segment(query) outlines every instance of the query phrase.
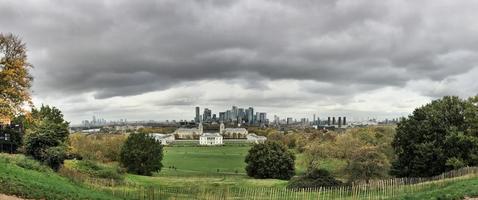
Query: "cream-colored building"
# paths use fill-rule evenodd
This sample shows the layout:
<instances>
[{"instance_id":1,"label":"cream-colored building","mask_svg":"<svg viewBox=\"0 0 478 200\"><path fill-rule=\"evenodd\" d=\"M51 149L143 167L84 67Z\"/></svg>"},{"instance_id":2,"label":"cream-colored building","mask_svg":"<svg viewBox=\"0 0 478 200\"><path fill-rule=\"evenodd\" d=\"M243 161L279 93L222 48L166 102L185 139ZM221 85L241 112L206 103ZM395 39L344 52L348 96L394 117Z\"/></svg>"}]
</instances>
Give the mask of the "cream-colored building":
<instances>
[{"instance_id":1,"label":"cream-colored building","mask_svg":"<svg viewBox=\"0 0 478 200\"><path fill-rule=\"evenodd\" d=\"M193 139L195 136L199 136L203 134L203 126L201 122L198 126L198 128L180 128L176 129L176 130L173 134L177 136L180 139Z\"/></svg>"},{"instance_id":2,"label":"cream-colored building","mask_svg":"<svg viewBox=\"0 0 478 200\"><path fill-rule=\"evenodd\" d=\"M158 141L163 145L167 145L174 142L175 140L175 138L173 134L165 134L155 133L150 134Z\"/></svg>"},{"instance_id":3,"label":"cream-colored building","mask_svg":"<svg viewBox=\"0 0 478 200\"><path fill-rule=\"evenodd\" d=\"M223 143L223 137L218 133L205 133L201 135L199 139L199 144L202 145L209 145L207 146L214 145L222 145Z\"/></svg>"},{"instance_id":4,"label":"cream-colored building","mask_svg":"<svg viewBox=\"0 0 478 200\"><path fill-rule=\"evenodd\" d=\"M268 139L264 136L259 136L253 133L249 134L247 136L247 141L253 143L263 143Z\"/></svg>"},{"instance_id":5,"label":"cream-colored building","mask_svg":"<svg viewBox=\"0 0 478 200\"><path fill-rule=\"evenodd\" d=\"M225 127L224 123L221 123L219 133L224 136L226 136L230 138L245 138L248 133L247 129L243 128L225 128Z\"/></svg>"}]
</instances>

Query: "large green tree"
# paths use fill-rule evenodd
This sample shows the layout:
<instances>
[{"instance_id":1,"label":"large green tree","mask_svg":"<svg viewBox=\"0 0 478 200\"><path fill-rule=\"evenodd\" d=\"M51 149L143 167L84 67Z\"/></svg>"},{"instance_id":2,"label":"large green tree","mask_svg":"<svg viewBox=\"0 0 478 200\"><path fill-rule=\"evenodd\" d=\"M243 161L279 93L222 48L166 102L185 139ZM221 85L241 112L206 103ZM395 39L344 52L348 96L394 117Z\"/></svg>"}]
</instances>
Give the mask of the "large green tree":
<instances>
[{"instance_id":1,"label":"large green tree","mask_svg":"<svg viewBox=\"0 0 478 200\"><path fill-rule=\"evenodd\" d=\"M161 143L149 135L144 133L135 133L130 135L129 135L121 150L120 155L120 161L122 165L126 168L128 172L141 175L145 175L149 176L153 174L151 172L160 171L162 167L163 149Z\"/></svg>"},{"instance_id":2,"label":"large green tree","mask_svg":"<svg viewBox=\"0 0 478 200\"><path fill-rule=\"evenodd\" d=\"M288 150L286 146L278 142L267 142L263 144L257 144L252 147L249 151L247 157L246 155L245 161L247 164L246 169L247 175L256 178L271 178L287 180L294 176L295 172L294 163L295 157L293 153Z\"/></svg>"},{"instance_id":3,"label":"large green tree","mask_svg":"<svg viewBox=\"0 0 478 200\"><path fill-rule=\"evenodd\" d=\"M33 157L50 165L53 169L57 169L62 163L66 153L65 152L66 143L69 133L68 129L69 123L63 119L63 115L60 110L54 107L46 106L42 105L40 109L33 108L29 117L22 119L26 120L23 122L27 128L25 137L24 138L25 153Z\"/></svg>"},{"instance_id":4,"label":"large green tree","mask_svg":"<svg viewBox=\"0 0 478 200\"><path fill-rule=\"evenodd\" d=\"M441 99L432 101L432 102L415 110L408 118L402 120L398 125L396 135L392 144L398 158L393 162L391 174L401 177L426 177L436 175L457 168L464 166L478 165L478 98L476 97L464 100L457 97L447 96Z\"/></svg>"},{"instance_id":5,"label":"large green tree","mask_svg":"<svg viewBox=\"0 0 478 200\"><path fill-rule=\"evenodd\" d=\"M31 83L33 79L29 72L31 66L27 61L26 48L24 43L18 37L11 34L4 34L0 33L0 120L3 118L12 118L23 111L22 106L31 101L31 94L29 88L31 87Z\"/></svg>"}]
</instances>

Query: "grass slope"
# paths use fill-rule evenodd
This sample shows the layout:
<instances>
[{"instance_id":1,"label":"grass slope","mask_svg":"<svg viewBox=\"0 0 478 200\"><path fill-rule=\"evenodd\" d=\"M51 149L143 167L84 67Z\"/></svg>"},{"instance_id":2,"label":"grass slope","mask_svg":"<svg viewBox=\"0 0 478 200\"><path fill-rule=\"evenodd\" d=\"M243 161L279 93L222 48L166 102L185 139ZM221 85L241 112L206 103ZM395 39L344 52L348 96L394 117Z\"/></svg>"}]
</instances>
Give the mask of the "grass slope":
<instances>
[{"instance_id":1,"label":"grass slope","mask_svg":"<svg viewBox=\"0 0 478 200\"><path fill-rule=\"evenodd\" d=\"M462 180L448 184L442 187L436 187L423 191L412 194L408 194L399 199L412 200L428 200L426 199L433 200L437 199L444 200L455 200L464 199L464 197L478 197L478 178L474 178L472 179Z\"/></svg>"},{"instance_id":2,"label":"grass slope","mask_svg":"<svg viewBox=\"0 0 478 200\"><path fill-rule=\"evenodd\" d=\"M19 196L21 197L35 199L117 199L114 197L102 192L89 189L81 185L76 184L65 178L58 175L50 170L38 166L41 166L28 158L22 158L22 155L12 155L0 154L0 193ZM20 160L20 162L15 163L16 160ZM19 165L26 167L27 168L20 167Z\"/></svg>"}]
</instances>

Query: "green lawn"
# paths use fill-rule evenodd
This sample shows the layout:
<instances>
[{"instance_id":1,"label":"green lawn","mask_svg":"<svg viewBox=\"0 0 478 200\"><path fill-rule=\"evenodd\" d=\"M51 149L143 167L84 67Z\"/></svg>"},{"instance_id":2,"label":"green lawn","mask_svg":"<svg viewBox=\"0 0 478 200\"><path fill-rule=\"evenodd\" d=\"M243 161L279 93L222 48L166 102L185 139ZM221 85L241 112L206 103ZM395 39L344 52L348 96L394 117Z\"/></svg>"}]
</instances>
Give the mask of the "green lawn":
<instances>
[{"instance_id":1,"label":"green lawn","mask_svg":"<svg viewBox=\"0 0 478 200\"><path fill-rule=\"evenodd\" d=\"M202 146L190 146L186 147L180 146L170 146L164 148L163 169L153 177L148 177L132 175L127 175L127 180L134 183L155 186L182 186L185 184L197 187L215 187L219 186L240 187L270 187L283 188L287 186L287 181L272 179L254 179L247 176L245 172L245 168L246 164L244 160L251 146L241 146L227 145L223 146L206 147ZM334 173L340 174L342 167L345 163L339 160L327 159L320 165L324 168ZM296 173L301 174L305 172L302 154L296 154ZM175 168L169 168L174 166Z\"/></svg>"},{"instance_id":2,"label":"green lawn","mask_svg":"<svg viewBox=\"0 0 478 200\"><path fill-rule=\"evenodd\" d=\"M193 174L211 174L218 173L241 174L245 173L245 164L244 159L250 147L232 146L218 146L216 147L165 147L164 150L163 169L160 175L168 175L172 174L176 175ZM176 170L168 169L175 166Z\"/></svg>"},{"instance_id":3,"label":"green lawn","mask_svg":"<svg viewBox=\"0 0 478 200\"><path fill-rule=\"evenodd\" d=\"M445 186L432 187L424 191L413 193L415 194L408 194L403 197L398 199L415 200L425 200L430 199L428 200L441 199L450 199L450 200L454 199L458 200L460 199L464 199L464 197L478 197L478 178L471 178L473 179L461 180L456 182L450 183Z\"/></svg>"}]
</instances>

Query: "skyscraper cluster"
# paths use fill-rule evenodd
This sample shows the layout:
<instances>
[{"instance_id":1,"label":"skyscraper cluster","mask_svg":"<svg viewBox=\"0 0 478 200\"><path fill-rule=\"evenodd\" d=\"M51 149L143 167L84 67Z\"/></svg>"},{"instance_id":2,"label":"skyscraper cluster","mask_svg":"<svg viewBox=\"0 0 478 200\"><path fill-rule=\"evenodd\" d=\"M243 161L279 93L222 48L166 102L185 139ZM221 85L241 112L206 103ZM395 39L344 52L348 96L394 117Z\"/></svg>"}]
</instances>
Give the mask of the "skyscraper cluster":
<instances>
[{"instance_id":1,"label":"skyscraper cluster","mask_svg":"<svg viewBox=\"0 0 478 200\"><path fill-rule=\"evenodd\" d=\"M211 109L205 108L202 115L200 113L200 107L195 107L195 116L194 120L196 123L205 122L228 122L232 123L251 124L264 124L268 123L267 117L267 113L263 112L258 112L254 113L254 107L244 108L238 108L237 106L233 106L230 110L223 111L218 113L218 115L212 113Z\"/></svg>"}]
</instances>

